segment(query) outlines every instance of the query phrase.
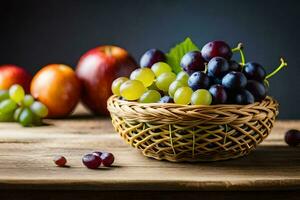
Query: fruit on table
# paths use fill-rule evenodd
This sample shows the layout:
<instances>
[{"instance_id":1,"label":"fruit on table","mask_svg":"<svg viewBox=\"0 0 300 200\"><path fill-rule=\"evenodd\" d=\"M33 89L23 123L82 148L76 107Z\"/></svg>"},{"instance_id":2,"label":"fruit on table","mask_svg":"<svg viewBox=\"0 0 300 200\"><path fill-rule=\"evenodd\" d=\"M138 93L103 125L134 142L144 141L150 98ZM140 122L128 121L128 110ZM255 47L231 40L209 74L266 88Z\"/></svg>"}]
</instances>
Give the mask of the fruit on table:
<instances>
[{"instance_id":1,"label":"fruit on table","mask_svg":"<svg viewBox=\"0 0 300 200\"><path fill-rule=\"evenodd\" d=\"M110 167L113 163L115 159L113 154L108 152L102 152L102 155L101 153L100 157L102 161L102 164L106 167Z\"/></svg>"},{"instance_id":2,"label":"fruit on table","mask_svg":"<svg viewBox=\"0 0 300 200\"><path fill-rule=\"evenodd\" d=\"M98 168L101 164L102 163L102 159L98 156L94 154L87 154L83 156L82 161L82 162L87 168L94 169Z\"/></svg>"},{"instance_id":3,"label":"fruit on table","mask_svg":"<svg viewBox=\"0 0 300 200\"><path fill-rule=\"evenodd\" d=\"M11 86L15 84L18 84L22 86L26 92L29 92L30 90L30 84L32 77L26 70L22 68L15 65L3 65L1 66L0 67L0 90L8 90L10 87Z\"/></svg>"},{"instance_id":4,"label":"fruit on table","mask_svg":"<svg viewBox=\"0 0 300 200\"><path fill-rule=\"evenodd\" d=\"M225 75L222 80L222 85L227 89L232 91L236 91L242 89L246 86L247 82L247 79L244 74L240 72L232 71Z\"/></svg>"},{"instance_id":5,"label":"fruit on table","mask_svg":"<svg viewBox=\"0 0 300 200\"><path fill-rule=\"evenodd\" d=\"M6 90L0 90L0 102L4 100L9 98L9 92Z\"/></svg>"},{"instance_id":6,"label":"fruit on table","mask_svg":"<svg viewBox=\"0 0 300 200\"><path fill-rule=\"evenodd\" d=\"M204 71L205 69L204 60L202 56L200 51L193 51L186 53L182 58L180 64L184 71L188 73L189 74L191 74L197 71Z\"/></svg>"},{"instance_id":7,"label":"fruit on table","mask_svg":"<svg viewBox=\"0 0 300 200\"><path fill-rule=\"evenodd\" d=\"M190 87L195 91L199 89L207 89L209 86L210 82L209 78L204 72L198 71L199 72L195 72L189 77L188 82L189 87Z\"/></svg>"},{"instance_id":8,"label":"fruit on table","mask_svg":"<svg viewBox=\"0 0 300 200\"><path fill-rule=\"evenodd\" d=\"M151 68L151 69L154 73L156 77L157 77L163 73L168 72L172 72L172 69L171 68L167 63L163 62L158 62L154 64L153 64Z\"/></svg>"},{"instance_id":9,"label":"fruit on table","mask_svg":"<svg viewBox=\"0 0 300 200\"><path fill-rule=\"evenodd\" d=\"M0 113L5 114L12 112L17 108L17 103L10 99L6 99L0 102Z\"/></svg>"},{"instance_id":10,"label":"fruit on table","mask_svg":"<svg viewBox=\"0 0 300 200\"><path fill-rule=\"evenodd\" d=\"M202 56L206 61L210 61L212 58L217 57L222 57L226 59L226 60L230 60L232 56L232 52L231 49L227 43L223 41L212 41L203 46L202 50L201 51Z\"/></svg>"},{"instance_id":11,"label":"fruit on table","mask_svg":"<svg viewBox=\"0 0 300 200\"><path fill-rule=\"evenodd\" d=\"M53 118L57 118L66 117L73 111L77 104L79 100L80 96L80 83L75 73L72 68L66 65L60 64L51 64L42 68L34 77L31 84L31 93L34 98L38 100L42 103L47 107L49 112L47 117Z\"/></svg>"},{"instance_id":12,"label":"fruit on table","mask_svg":"<svg viewBox=\"0 0 300 200\"><path fill-rule=\"evenodd\" d=\"M155 76L154 72L151 69L147 68L139 68L135 70L131 73L130 78L132 80L137 80L141 81L144 85L145 87L149 87L154 82Z\"/></svg>"},{"instance_id":13,"label":"fruit on table","mask_svg":"<svg viewBox=\"0 0 300 200\"><path fill-rule=\"evenodd\" d=\"M212 96L208 90L204 89L199 89L194 92L193 93L191 97L191 104L194 105L210 105L212 101Z\"/></svg>"},{"instance_id":14,"label":"fruit on table","mask_svg":"<svg viewBox=\"0 0 300 200\"><path fill-rule=\"evenodd\" d=\"M155 103L159 101L161 97L161 95L158 91L154 90L149 90L147 91L143 94L142 95L139 99L139 102L142 103Z\"/></svg>"},{"instance_id":15,"label":"fruit on table","mask_svg":"<svg viewBox=\"0 0 300 200\"><path fill-rule=\"evenodd\" d=\"M9 89L9 93L10 99L17 103L21 102L24 98L25 96L25 92L23 88L19 85L17 84L12 85Z\"/></svg>"},{"instance_id":16,"label":"fruit on table","mask_svg":"<svg viewBox=\"0 0 300 200\"><path fill-rule=\"evenodd\" d=\"M160 50L156 49L149 49L143 54L140 60L140 65L142 68L146 67L150 67L154 64L158 62L164 62L166 61L166 57L164 53Z\"/></svg>"},{"instance_id":17,"label":"fruit on table","mask_svg":"<svg viewBox=\"0 0 300 200\"><path fill-rule=\"evenodd\" d=\"M285 135L284 139L287 144L291 146L296 146L300 144L300 131L296 129L291 129L287 131Z\"/></svg>"},{"instance_id":18,"label":"fruit on table","mask_svg":"<svg viewBox=\"0 0 300 200\"><path fill-rule=\"evenodd\" d=\"M14 121L14 113L12 112L8 113L0 113L0 122L10 122Z\"/></svg>"},{"instance_id":19,"label":"fruit on table","mask_svg":"<svg viewBox=\"0 0 300 200\"><path fill-rule=\"evenodd\" d=\"M29 107L34 103L34 99L31 95L27 94L24 96L24 98L21 103L21 105L25 107Z\"/></svg>"},{"instance_id":20,"label":"fruit on table","mask_svg":"<svg viewBox=\"0 0 300 200\"><path fill-rule=\"evenodd\" d=\"M30 108L32 111L34 113L39 117L43 118L47 116L49 111L48 112L48 108L43 104L40 102L37 101L33 102L30 106Z\"/></svg>"},{"instance_id":21,"label":"fruit on table","mask_svg":"<svg viewBox=\"0 0 300 200\"><path fill-rule=\"evenodd\" d=\"M127 100L135 100L139 99L146 90L146 88L143 84L143 83L137 80L127 80L129 81L125 81L120 87L120 93L123 98Z\"/></svg>"},{"instance_id":22,"label":"fruit on table","mask_svg":"<svg viewBox=\"0 0 300 200\"><path fill-rule=\"evenodd\" d=\"M20 114L18 118L19 122L22 126L29 126L33 124L34 123L33 119L34 121L34 115L32 111L30 111L32 110L28 108L24 108Z\"/></svg>"},{"instance_id":23,"label":"fruit on table","mask_svg":"<svg viewBox=\"0 0 300 200\"><path fill-rule=\"evenodd\" d=\"M156 82L156 86L161 90L165 92L168 92L170 84L176 79L176 74L175 74L172 72L166 72L162 74L157 77Z\"/></svg>"},{"instance_id":24,"label":"fruit on table","mask_svg":"<svg viewBox=\"0 0 300 200\"><path fill-rule=\"evenodd\" d=\"M215 84L217 85L212 85L209 89L210 94L212 95L212 104L225 104L227 101L227 93L224 87L225 86L223 86L219 84Z\"/></svg>"},{"instance_id":25,"label":"fruit on table","mask_svg":"<svg viewBox=\"0 0 300 200\"><path fill-rule=\"evenodd\" d=\"M111 88L112 81L120 76L124 76L128 77L133 70L137 68L137 64L135 60L129 55L127 51L119 47L115 46L100 46L87 52L81 57L79 61L76 69L76 73L82 84L82 94L81 96L83 104L93 112L96 114L108 115L107 106L107 100L112 93Z\"/></svg>"},{"instance_id":26,"label":"fruit on table","mask_svg":"<svg viewBox=\"0 0 300 200\"><path fill-rule=\"evenodd\" d=\"M220 79L222 79L227 72L228 74L229 68L229 66L228 61L221 57L213 57L208 63L208 76Z\"/></svg>"},{"instance_id":27,"label":"fruit on table","mask_svg":"<svg viewBox=\"0 0 300 200\"><path fill-rule=\"evenodd\" d=\"M56 158L55 156L53 160L54 162L57 166L62 167L66 166L67 160L64 156L56 156Z\"/></svg>"}]
</instances>

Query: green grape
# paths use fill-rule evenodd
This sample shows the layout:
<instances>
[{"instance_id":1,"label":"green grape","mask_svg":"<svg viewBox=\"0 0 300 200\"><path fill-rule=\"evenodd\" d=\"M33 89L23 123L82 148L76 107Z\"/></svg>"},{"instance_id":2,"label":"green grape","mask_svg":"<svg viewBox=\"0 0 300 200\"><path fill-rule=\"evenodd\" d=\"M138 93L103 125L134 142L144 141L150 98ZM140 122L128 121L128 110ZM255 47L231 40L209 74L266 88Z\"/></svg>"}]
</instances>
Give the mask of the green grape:
<instances>
[{"instance_id":1,"label":"green grape","mask_svg":"<svg viewBox=\"0 0 300 200\"><path fill-rule=\"evenodd\" d=\"M28 126L32 125L33 121L34 114L32 112L29 108L24 108L24 109L21 113L19 117L19 123L23 126Z\"/></svg>"},{"instance_id":2,"label":"green grape","mask_svg":"<svg viewBox=\"0 0 300 200\"><path fill-rule=\"evenodd\" d=\"M177 104L181 104L188 105L190 103L191 99L191 98L193 91L190 87L184 86L186 87L182 87L178 89L177 89L174 95L174 102Z\"/></svg>"},{"instance_id":3,"label":"green grape","mask_svg":"<svg viewBox=\"0 0 300 200\"><path fill-rule=\"evenodd\" d=\"M154 103L159 101L161 97L160 93L158 91L154 90L149 90L147 91L140 97L139 102L142 103Z\"/></svg>"},{"instance_id":4,"label":"green grape","mask_svg":"<svg viewBox=\"0 0 300 200\"><path fill-rule=\"evenodd\" d=\"M37 125L35 126L39 126L43 125L43 123L42 119L38 116L34 114L33 116L33 120L32 124Z\"/></svg>"},{"instance_id":5,"label":"green grape","mask_svg":"<svg viewBox=\"0 0 300 200\"><path fill-rule=\"evenodd\" d=\"M182 71L178 73L176 79L177 80L178 80L185 84L186 85L188 85L188 82L189 76L186 72Z\"/></svg>"},{"instance_id":6,"label":"green grape","mask_svg":"<svg viewBox=\"0 0 300 200\"><path fill-rule=\"evenodd\" d=\"M140 98L142 94L146 91L146 89L142 82L137 80L129 80L125 82L120 86L120 93L123 98L127 100L136 100Z\"/></svg>"},{"instance_id":7,"label":"green grape","mask_svg":"<svg viewBox=\"0 0 300 200\"><path fill-rule=\"evenodd\" d=\"M4 100L9 98L9 92L6 90L0 90L0 102Z\"/></svg>"},{"instance_id":8,"label":"green grape","mask_svg":"<svg viewBox=\"0 0 300 200\"><path fill-rule=\"evenodd\" d=\"M31 106L34 101L34 99L31 95L27 94L26 96L25 94L23 101L22 102L22 106L23 104L26 108L27 107Z\"/></svg>"},{"instance_id":9,"label":"green grape","mask_svg":"<svg viewBox=\"0 0 300 200\"><path fill-rule=\"evenodd\" d=\"M210 105L212 101L212 97L208 90L203 89L199 89L197 90L192 94L191 99L191 104L196 105Z\"/></svg>"},{"instance_id":10,"label":"green grape","mask_svg":"<svg viewBox=\"0 0 300 200\"><path fill-rule=\"evenodd\" d=\"M162 74L158 77L157 76L156 82L156 86L161 90L165 92L168 92L170 84L176 79L176 75L174 73L170 72L166 72Z\"/></svg>"},{"instance_id":11,"label":"green grape","mask_svg":"<svg viewBox=\"0 0 300 200\"><path fill-rule=\"evenodd\" d=\"M173 98L176 91L178 89L181 87L187 86L185 85L180 81L176 80L172 82L169 87L169 91L168 92L169 96Z\"/></svg>"},{"instance_id":12,"label":"green grape","mask_svg":"<svg viewBox=\"0 0 300 200\"><path fill-rule=\"evenodd\" d=\"M170 66L166 63L162 62L158 62L154 64L153 64L151 68L151 69L154 73L156 77L157 77L163 73L168 72L172 72L172 70Z\"/></svg>"},{"instance_id":13,"label":"green grape","mask_svg":"<svg viewBox=\"0 0 300 200\"><path fill-rule=\"evenodd\" d=\"M22 88L23 87L17 84L15 84L11 86L9 90L9 95L11 99L17 103L21 102L24 98L25 94L24 89Z\"/></svg>"},{"instance_id":14,"label":"green grape","mask_svg":"<svg viewBox=\"0 0 300 200\"><path fill-rule=\"evenodd\" d=\"M144 85L145 87L149 87L154 81L155 79L155 75L151 69L147 68L140 68L135 70L131 73L130 78L132 80L137 80L141 81Z\"/></svg>"},{"instance_id":15,"label":"green grape","mask_svg":"<svg viewBox=\"0 0 300 200\"><path fill-rule=\"evenodd\" d=\"M10 99L5 99L7 100L3 100L0 104L0 113L6 114L7 113L13 112L16 109L17 105L15 101L14 103L14 101Z\"/></svg>"},{"instance_id":16,"label":"green grape","mask_svg":"<svg viewBox=\"0 0 300 200\"><path fill-rule=\"evenodd\" d=\"M21 107L17 108L14 112L14 116L13 116L15 121L19 121L19 118L22 111L23 111L23 107Z\"/></svg>"},{"instance_id":17,"label":"green grape","mask_svg":"<svg viewBox=\"0 0 300 200\"><path fill-rule=\"evenodd\" d=\"M8 112L10 113L0 113L0 122L10 122L14 121L13 114L13 112Z\"/></svg>"},{"instance_id":18,"label":"green grape","mask_svg":"<svg viewBox=\"0 0 300 200\"><path fill-rule=\"evenodd\" d=\"M30 108L34 114L42 118L46 117L48 114L48 108L42 103L38 101L35 101L30 107Z\"/></svg>"},{"instance_id":19,"label":"green grape","mask_svg":"<svg viewBox=\"0 0 300 200\"><path fill-rule=\"evenodd\" d=\"M126 77L120 77L116 79L115 79L112 84L111 89L113 93L114 94L120 96L120 88L121 84L128 80L130 80Z\"/></svg>"}]
</instances>

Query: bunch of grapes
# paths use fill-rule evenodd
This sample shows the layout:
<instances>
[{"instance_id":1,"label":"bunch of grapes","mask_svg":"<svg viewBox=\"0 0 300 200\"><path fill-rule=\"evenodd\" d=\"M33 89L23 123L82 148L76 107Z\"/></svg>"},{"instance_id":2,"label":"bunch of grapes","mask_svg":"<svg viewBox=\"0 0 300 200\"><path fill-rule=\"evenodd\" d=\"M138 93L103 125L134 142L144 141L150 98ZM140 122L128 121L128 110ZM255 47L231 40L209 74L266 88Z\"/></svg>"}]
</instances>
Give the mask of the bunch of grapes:
<instances>
[{"instance_id":1,"label":"bunch of grapes","mask_svg":"<svg viewBox=\"0 0 300 200\"><path fill-rule=\"evenodd\" d=\"M10 122L14 121L18 122L23 126L27 126L42 125L42 118L46 117L48 113L47 107L39 101L35 101L33 97L29 94L25 94L24 90L21 85L15 84L10 87L9 90L0 90L0 122Z\"/></svg>"},{"instance_id":2,"label":"bunch of grapes","mask_svg":"<svg viewBox=\"0 0 300 200\"><path fill-rule=\"evenodd\" d=\"M176 75L171 67L167 62L165 54L161 51L156 49L150 49L141 57L140 64L141 67L132 72L129 78L125 77L117 78L112 85L112 93L119 96L123 99L130 101L137 101L141 103L172 103L188 105L233 104L250 104L256 101L261 101L267 96L268 86L268 79L275 74L282 68L288 65L281 58L281 64L275 71L268 75L263 66L255 62L251 62L245 63L244 54L240 43L237 48L231 49L228 44L223 41L215 41L207 43L200 51L191 51L186 53L181 59L180 65L183 70ZM234 52L240 52L241 58L241 63L231 59Z\"/></svg>"}]
</instances>

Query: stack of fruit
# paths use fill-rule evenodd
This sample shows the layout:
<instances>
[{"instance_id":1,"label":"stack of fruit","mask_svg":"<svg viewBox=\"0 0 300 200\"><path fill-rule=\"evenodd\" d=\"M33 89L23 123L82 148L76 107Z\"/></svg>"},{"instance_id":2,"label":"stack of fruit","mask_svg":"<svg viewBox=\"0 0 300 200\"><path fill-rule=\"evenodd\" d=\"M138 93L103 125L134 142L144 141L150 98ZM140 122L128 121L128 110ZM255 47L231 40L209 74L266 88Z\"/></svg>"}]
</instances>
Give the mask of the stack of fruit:
<instances>
[{"instance_id":1,"label":"stack of fruit","mask_svg":"<svg viewBox=\"0 0 300 200\"><path fill-rule=\"evenodd\" d=\"M141 68L136 69L131 73L130 78L124 77L120 77L115 80L112 85L112 93L119 96L123 99L130 101L137 101L141 103L172 103L188 105L233 104L250 104L256 101L261 101L267 96L268 86L268 79L275 74L282 68L288 64L282 59L279 67L273 72L268 75L262 65L254 62L245 63L244 54L240 43L237 48L231 49L228 44L223 41L215 41L207 43L200 51L192 41L188 38L182 43L178 45L165 55L162 51L155 49L150 49L141 57L140 64ZM232 59L233 52L240 52L241 58L240 63Z\"/></svg>"},{"instance_id":2,"label":"stack of fruit","mask_svg":"<svg viewBox=\"0 0 300 200\"><path fill-rule=\"evenodd\" d=\"M46 106L39 101L35 101L33 97L29 94L25 94L23 87L17 84L13 84L8 90L0 90L0 121L15 121L20 123L21 125L26 126L39 125L42 123L41 118L47 117L48 111Z\"/></svg>"}]
</instances>

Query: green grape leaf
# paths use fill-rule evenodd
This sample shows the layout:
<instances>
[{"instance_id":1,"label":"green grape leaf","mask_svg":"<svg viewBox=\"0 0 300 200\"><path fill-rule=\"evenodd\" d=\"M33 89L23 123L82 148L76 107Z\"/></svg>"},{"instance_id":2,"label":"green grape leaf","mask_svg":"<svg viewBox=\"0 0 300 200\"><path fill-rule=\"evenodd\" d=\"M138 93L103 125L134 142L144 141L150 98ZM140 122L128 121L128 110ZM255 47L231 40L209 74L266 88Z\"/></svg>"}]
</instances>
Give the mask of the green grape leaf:
<instances>
[{"instance_id":1,"label":"green grape leaf","mask_svg":"<svg viewBox=\"0 0 300 200\"><path fill-rule=\"evenodd\" d=\"M172 68L172 71L176 73L176 74L183 70L182 69L180 65L181 58L187 53L191 51L199 50L199 49L192 41L188 36L184 41L178 44L174 47L170 49L169 53L166 54L167 62Z\"/></svg>"}]
</instances>

